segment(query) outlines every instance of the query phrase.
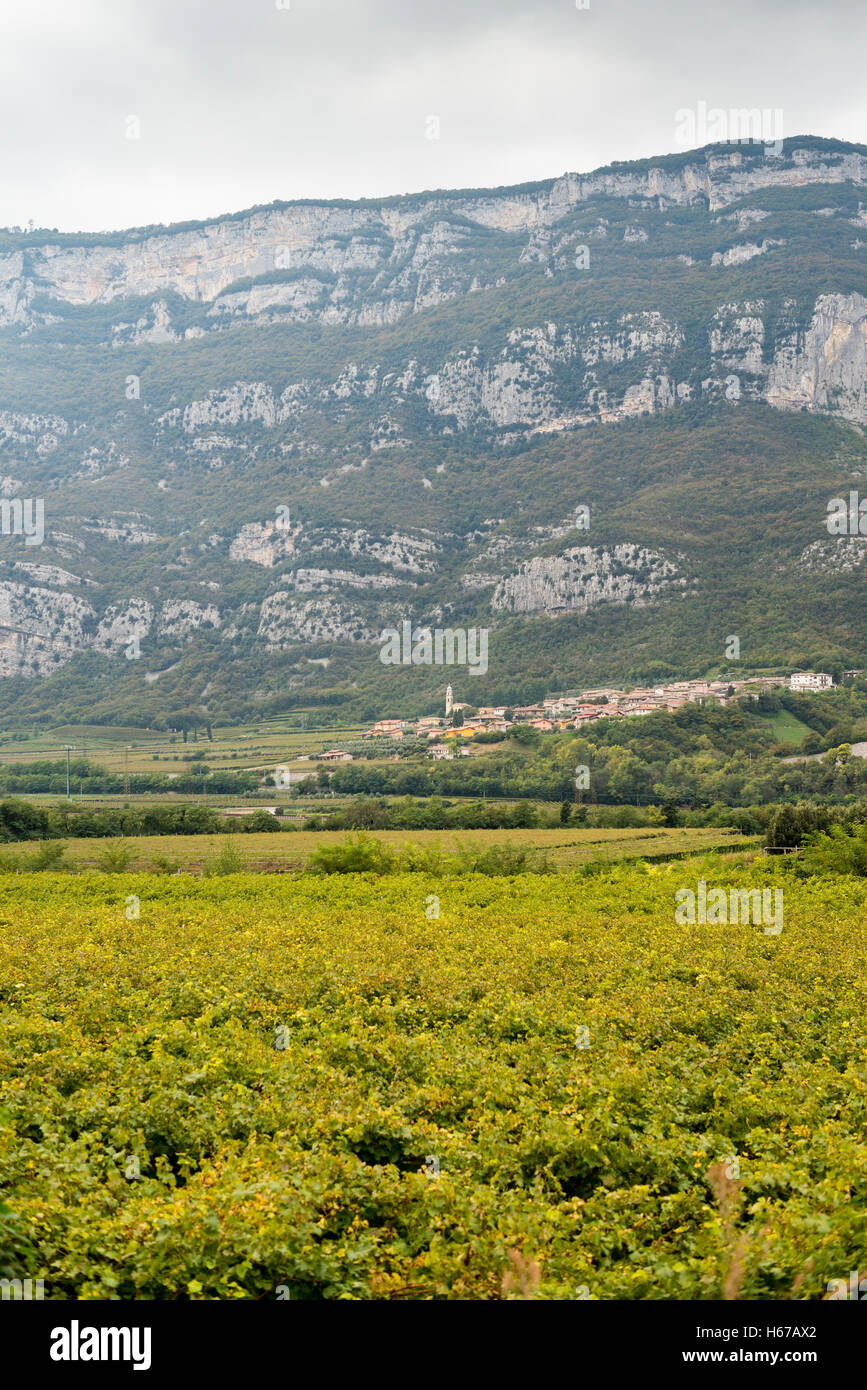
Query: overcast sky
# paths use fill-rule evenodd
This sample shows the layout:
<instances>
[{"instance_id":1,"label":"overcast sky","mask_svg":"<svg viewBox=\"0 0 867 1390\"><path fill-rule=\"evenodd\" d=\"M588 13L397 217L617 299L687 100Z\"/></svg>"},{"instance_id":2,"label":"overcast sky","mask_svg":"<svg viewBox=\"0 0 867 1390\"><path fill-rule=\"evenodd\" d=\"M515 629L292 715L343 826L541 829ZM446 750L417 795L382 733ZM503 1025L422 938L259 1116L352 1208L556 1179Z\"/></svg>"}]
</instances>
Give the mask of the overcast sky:
<instances>
[{"instance_id":1,"label":"overcast sky","mask_svg":"<svg viewBox=\"0 0 867 1390\"><path fill-rule=\"evenodd\" d=\"M661 154L678 148L675 112L698 106L783 110L783 135L811 133L867 143L866 0L756 0L713 5L704 0L592 0L584 11L572 0L27 0L0 0L0 224L95 230L210 216L281 198L377 196L429 188L508 184L590 169L611 161Z\"/></svg>"}]
</instances>

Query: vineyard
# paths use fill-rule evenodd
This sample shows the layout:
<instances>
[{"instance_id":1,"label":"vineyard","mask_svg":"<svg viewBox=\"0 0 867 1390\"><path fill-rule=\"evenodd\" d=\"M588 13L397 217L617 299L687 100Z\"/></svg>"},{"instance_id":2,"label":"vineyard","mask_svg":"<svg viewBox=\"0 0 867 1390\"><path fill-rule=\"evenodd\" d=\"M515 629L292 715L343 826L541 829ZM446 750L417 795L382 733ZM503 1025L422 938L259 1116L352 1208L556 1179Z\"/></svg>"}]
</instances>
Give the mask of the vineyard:
<instances>
[{"instance_id":1,"label":"vineyard","mask_svg":"<svg viewBox=\"0 0 867 1390\"><path fill-rule=\"evenodd\" d=\"M0 1275L43 1279L49 1299L823 1299L829 1282L867 1265L867 1013L864 995L867 882L849 877L797 878L778 863L725 862L615 864L601 872L429 878L422 874L313 876L16 873L0 875ZM752 925L677 925L675 891L694 886L701 871L711 884L784 887L786 924L778 936Z\"/></svg>"},{"instance_id":2,"label":"vineyard","mask_svg":"<svg viewBox=\"0 0 867 1390\"><path fill-rule=\"evenodd\" d=\"M373 831L369 837L391 848L412 847L453 856L460 848L480 851L498 845L517 846L561 868L585 862L691 853L700 850L745 845L751 842L726 829L595 829L550 829L436 831ZM252 871L291 871L303 867L315 849L345 844L346 834L336 831L296 831L283 834L248 832L235 835L233 826L227 837L210 834L170 835L132 835L121 838L69 838L58 842L59 866L73 870L101 868L107 851L115 851L121 842L125 869L165 872L180 869L200 872L229 843L241 869ZM0 872L28 868L46 853L43 841L27 840L0 848Z\"/></svg>"}]
</instances>

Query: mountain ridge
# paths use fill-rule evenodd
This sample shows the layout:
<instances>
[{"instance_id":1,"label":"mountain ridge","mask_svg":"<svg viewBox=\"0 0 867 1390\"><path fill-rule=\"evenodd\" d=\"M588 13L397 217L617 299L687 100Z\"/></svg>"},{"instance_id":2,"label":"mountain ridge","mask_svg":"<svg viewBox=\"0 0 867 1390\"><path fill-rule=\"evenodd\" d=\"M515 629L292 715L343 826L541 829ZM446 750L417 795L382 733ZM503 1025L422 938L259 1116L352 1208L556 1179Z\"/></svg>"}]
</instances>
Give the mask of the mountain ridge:
<instances>
[{"instance_id":1,"label":"mountain ridge","mask_svg":"<svg viewBox=\"0 0 867 1390\"><path fill-rule=\"evenodd\" d=\"M404 678L377 663L376 633L403 620L490 626L492 661L478 698L523 703L535 697L548 659L562 686L577 684L582 660L597 682L661 666L702 676L717 669L725 636L750 622L755 663L864 662L867 617L858 601L866 543L854 535L841 550L822 524L827 498L864 482L867 401L867 149L807 138L786 142L781 161L744 147L710 147L705 168L746 193L714 207L690 175L677 184L659 159L610 175L624 191L560 181L492 208L488 193L458 191L480 221L432 207L389 239L368 222L324 241L312 223L290 253L299 263L275 268L255 245L212 238L213 261L201 269L195 256L170 289L147 278L176 276L175 261L149 263L140 241L126 247L59 250L51 280L0 252L0 495L44 499L47 536L38 554L19 534L0 538L0 666L8 707L27 719L57 699L69 718L87 708L82 682L105 715L156 717L190 701L234 717L279 700L370 711ZM404 698L422 705L443 682L441 672L414 670ZM781 515L777 534L763 539L748 516L757 499ZM589 536L569 523L583 503L592 504ZM713 558L714 533L732 549L729 568ZM238 253L256 273L227 281ZM695 168L694 150L670 156L680 170ZM66 275L79 303L52 294ZM566 633L583 649L561 664ZM829 594L845 609L829 618Z\"/></svg>"},{"instance_id":2,"label":"mountain ridge","mask_svg":"<svg viewBox=\"0 0 867 1390\"><path fill-rule=\"evenodd\" d=\"M13 236L20 245L41 244L49 235L64 239L81 238L85 244L102 237L124 236L131 239L159 233L178 233L201 229L222 222L242 219L257 213L309 206L342 209L388 206L417 200L457 199L488 195L528 194L549 191L563 179L589 180L601 175L661 168L676 169L702 157L750 153L766 149L764 141L734 141L726 143L713 142L701 147L631 160L609 162L586 171L568 171L541 179L505 184L456 189L442 187L354 199L302 197L291 199L279 199L205 217L92 232L77 231L63 232L48 228L15 231L0 227L0 238ZM783 156L797 149L824 151L867 156L867 144L807 135L788 137L781 142Z\"/></svg>"}]
</instances>

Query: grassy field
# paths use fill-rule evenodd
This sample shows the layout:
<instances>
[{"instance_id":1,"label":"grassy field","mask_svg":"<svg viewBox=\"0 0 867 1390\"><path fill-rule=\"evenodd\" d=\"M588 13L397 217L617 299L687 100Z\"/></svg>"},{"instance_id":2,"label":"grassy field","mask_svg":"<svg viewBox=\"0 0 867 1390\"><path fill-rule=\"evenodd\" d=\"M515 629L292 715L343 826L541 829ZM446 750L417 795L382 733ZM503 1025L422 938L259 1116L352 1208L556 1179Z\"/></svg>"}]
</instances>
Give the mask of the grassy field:
<instances>
[{"instance_id":1,"label":"grassy field","mask_svg":"<svg viewBox=\"0 0 867 1390\"><path fill-rule=\"evenodd\" d=\"M808 725L786 710L782 710L771 716L762 716L765 722L769 724L773 729L775 736L780 742L787 743L794 748L800 748L807 734L811 732Z\"/></svg>"},{"instance_id":2,"label":"grassy field","mask_svg":"<svg viewBox=\"0 0 867 1390\"><path fill-rule=\"evenodd\" d=\"M707 869L711 885L765 886L775 874L785 893L785 927L677 925L675 891L695 884L697 865L621 865L595 876L303 878L245 875L211 879L92 874L0 876L0 1229L4 1277L43 1278L46 1299L822 1299L830 1281L867 1266L867 1095L864 934L867 887L862 879L796 880L775 864Z\"/></svg>"},{"instance_id":3,"label":"grassy field","mask_svg":"<svg viewBox=\"0 0 867 1390\"><path fill-rule=\"evenodd\" d=\"M495 845L523 846L546 856L552 865L563 869L593 860L611 862L621 858L655 857L702 852L720 847L733 849L757 843L728 830L684 829L563 829L370 831L374 838L392 846L441 846L445 853L454 853L458 848L481 849ZM229 838L249 871L287 871L302 868L310 854L322 844L340 844L347 838L344 831L297 831L274 833L236 833L226 837L210 835L141 836L118 839L81 838L64 841L66 861L71 869L98 868L105 850L121 843L130 851L129 868L149 869L158 860L171 860L177 868L198 872ZM25 863L40 852L40 842L22 842L0 849L0 863Z\"/></svg>"},{"instance_id":4,"label":"grassy field","mask_svg":"<svg viewBox=\"0 0 867 1390\"><path fill-rule=\"evenodd\" d=\"M182 773L195 752L205 752L210 770L257 770L274 767L277 763L292 763L304 752L309 755L359 736L362 728L302 732L297 714L290 718L265 721L253 725L214 729L212 742L201 731L197 740L184 743L181 735L133 727L94 725L65 725L29 736L7 730L0 737L0 762L29 762L66 757L66 745L70 745L72 758L86 757L116 774L157 771Z\"/></svg>"}]
</instances>

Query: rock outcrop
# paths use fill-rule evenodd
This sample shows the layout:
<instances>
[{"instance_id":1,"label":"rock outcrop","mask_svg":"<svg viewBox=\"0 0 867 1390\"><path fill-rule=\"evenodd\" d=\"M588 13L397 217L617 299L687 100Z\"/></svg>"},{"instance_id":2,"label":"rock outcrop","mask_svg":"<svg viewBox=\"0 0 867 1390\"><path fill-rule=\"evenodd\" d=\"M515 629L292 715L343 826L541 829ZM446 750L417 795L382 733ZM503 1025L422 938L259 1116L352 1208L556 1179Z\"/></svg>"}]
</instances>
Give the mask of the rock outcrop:
<instances>
[{"instance_id":1,"label":"rock outcrop","mask_svg":"<svg viewBox=\"0 0 867 1390\"><path fill-rule=\"evenodd\" d=\"M503 613L552 615L568 611L585 613L603 603L646 605L674 584L683 588L686 583L674 564L657 553L628 543L610 548L573 547L556 556L534 557L498 584L491 601L492 609Z\"/></svg>"}]
</instances>

